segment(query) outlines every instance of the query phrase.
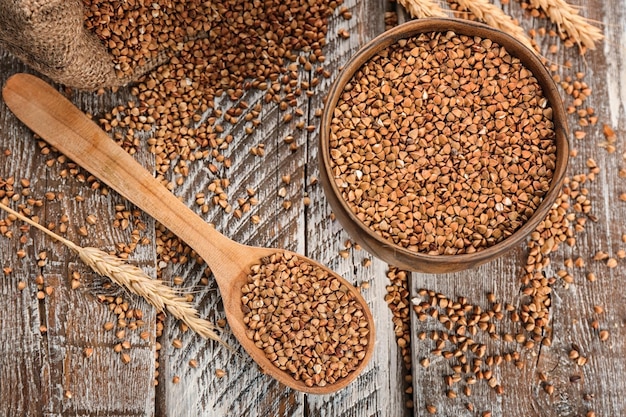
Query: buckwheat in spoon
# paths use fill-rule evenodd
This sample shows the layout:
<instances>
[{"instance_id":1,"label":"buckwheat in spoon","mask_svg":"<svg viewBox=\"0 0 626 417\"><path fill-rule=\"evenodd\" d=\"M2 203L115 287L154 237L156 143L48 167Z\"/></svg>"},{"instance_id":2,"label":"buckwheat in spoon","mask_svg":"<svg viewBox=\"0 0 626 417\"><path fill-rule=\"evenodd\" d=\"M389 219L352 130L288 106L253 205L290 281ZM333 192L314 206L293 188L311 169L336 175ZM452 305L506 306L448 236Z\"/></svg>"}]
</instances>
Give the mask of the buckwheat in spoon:
<instances>
[{"instance_id":1,"label":"buckwheat in spoon","mask_svg":"<svg viewBox=\"0 0 626 417\"><path fill-rule=\"evenodd\" d=\"M73 104L48 84L33 75L16 74L8 80L3 90L4 101L17 117L47 142L157 220L193 248L211 268L219 287L230 328L243 347L265 372L285 385L300 391L318 394L328 394L345 387L363 370L373 353L375 336L373 318L365 300L351 284L324 266L303 256L284 250L247 246L233 241L218 232L179 200Z\"/></svg>"}]
</instances>

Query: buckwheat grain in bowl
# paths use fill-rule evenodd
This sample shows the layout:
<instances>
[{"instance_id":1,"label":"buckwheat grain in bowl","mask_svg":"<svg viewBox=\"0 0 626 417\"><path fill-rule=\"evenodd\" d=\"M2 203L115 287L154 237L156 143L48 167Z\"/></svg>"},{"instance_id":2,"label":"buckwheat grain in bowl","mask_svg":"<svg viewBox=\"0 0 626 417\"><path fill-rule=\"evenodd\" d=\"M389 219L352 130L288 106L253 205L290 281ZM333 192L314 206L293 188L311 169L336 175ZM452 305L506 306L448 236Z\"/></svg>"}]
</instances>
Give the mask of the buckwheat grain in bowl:
<instances>
[{"instance_id":1,"label":"buckwheat grain in bowl","mask_svg":"<svg viewBox=\"0 0 626 417\"><path fill-rule=\"evenodd\" d=\"M567 130L563 105L551 76L536 55L508 35L477 23L452 19L421 19L397 27L370 42L352 58L331 88L323 117L320 139L321 176L329 202L337 218L351 235L373 254L396 266L423 272L450 272L473 267L503 254L524 240L545 217L558 194L565 174L568 155Z\"/></svg>"}]
</instances>

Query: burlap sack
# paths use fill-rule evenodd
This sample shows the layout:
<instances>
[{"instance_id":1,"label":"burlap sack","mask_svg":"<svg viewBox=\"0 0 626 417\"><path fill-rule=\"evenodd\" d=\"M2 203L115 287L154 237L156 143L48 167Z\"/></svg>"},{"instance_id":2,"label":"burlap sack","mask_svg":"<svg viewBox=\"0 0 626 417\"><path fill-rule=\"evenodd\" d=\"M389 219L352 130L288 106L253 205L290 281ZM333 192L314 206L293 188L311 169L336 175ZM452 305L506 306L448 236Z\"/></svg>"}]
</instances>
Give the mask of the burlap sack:
<instances>
[{"instance_id":1,"label":"burlap sack","mask_svg":"<svg viewBox=\"0 0 626 417\"><path fill-rule=\"evenodd\" d=\"M84 14L82 0L0 0L0 46L7 50L38 71L55 81L71 87L88 90L92 90L102 87L118 86L129 81L116 76L112 57L98 38L84 27Z\"/></svg>"}]
</instances>

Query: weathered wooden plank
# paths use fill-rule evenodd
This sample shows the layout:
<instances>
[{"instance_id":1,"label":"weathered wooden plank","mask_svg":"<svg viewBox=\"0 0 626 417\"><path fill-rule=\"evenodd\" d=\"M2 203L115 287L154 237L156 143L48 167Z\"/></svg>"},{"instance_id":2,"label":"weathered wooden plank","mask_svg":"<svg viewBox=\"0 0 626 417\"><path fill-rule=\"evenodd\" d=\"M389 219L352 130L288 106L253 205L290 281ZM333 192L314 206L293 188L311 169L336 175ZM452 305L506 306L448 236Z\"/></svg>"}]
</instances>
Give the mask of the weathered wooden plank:
<instances>
[{"instance_id":1,"label":"weathered wooden plank","mask_svg":"<svg viewBox=\"0 0 626 417\"><path fill-rule=\"evenodd\" d=\"M347 258L339 257L339 252L346 249L345 242L351 239L336 221L331 220L331 211L320 184L307 186L307 191L311 199L311 205L306 210L307 252L309 256L326 264L357 286L367 282L370 287L361 291L372 310L377 330L375 354L366 370L349 386L334 395L309 397L307 403L308 414L319 416L405 416L409 411L404 405L402 359L398 350L391 320L391 313L384 299L386 292L388 265L375 259L370 267L362 267L363 259L372 257L363 250L349 249ZM341 18L332 19L329 29L328 66L333 72L330 79L323 80L322 90L326 91L337 74L337 69L341 67L358 48L384 30L384 3L372 1L367 2L347 1L343 4L352 12L352 19L346 21ZM319 177L318 144L318 130L308 137L307 177ZM312 108L323 108L322 96L312 98ZM340 29L348 30L350 37L346 40L340 40L336 38ZM318 118L310 122L319 126Z\"/></svg>"},{"instance_id":2,"label":"weathered wooden plank","mask_svg":"<svg viewBox=\"0 0 626 417\"><path fill-rule=\"evenodd\" d=\"M563 416L586 415L591 410L597 415L622 415L626 410L626 403L620 394L626 387L621 377L626 366L624 336L624 294L620 289L626 266L622 259L613 270L593 258L597 251L604 251L616 258L618 250L623 250L625 207L616 197L623 192L623 182L617 172L624 167L621 144L612 155L597 145L604 141L601 124L608 123L620 134L625 125L623 82L624 77L623 52L614 46L623 38L625 17L611 2L587 2L581 13L595 21L603 21L607 39L601 49L588 53L583 60L574 50L561 48L557 54L546 55L550 61L560 65L559 72L563 81L568 74L574 80L576 72L586 73L583 79L594 91L584 104L592 108L599 119L598 126L578 127L578 117L570 116L570 130L581 130L588 133L583 140L571 139L571 144L578 154L571 159L569 176L590 172L587 164L590 158L598 162L600 170L594 181L585 183L593 208L583 232L577 233L574 247L563 244L558 251L550 255L551 264L543 270L547 277L556 277L559 270L566 270L573 278L571 285L558 278L552 287L549 332L544 335L553 342L548 346L536 345L527 350L516 342L508 342L482 337L488 356L514 351L519 352L523 369L517 369L511 362L490 367L505 393L498 395L483 380L472 386L471 397L463 394L467 373L459 383L447 386L444 376L454 374L452 367L459 361L445 359L432 353L436 343L429 338L432 330L447 332L440 320L412 314L413 371L416 415L430 415L426 408L429 404L436 408L436 415L475 415L488 410L495 416ZM490 291L498 301L511 304L517 310L526 301L523 296L521 278L526 257L525 248L521 247L515 253L471 271L438 276L414 274L412 278L412 295L417 303L423 300L417 292L422 287L438 292L453 300L460 296L466 297L469 304L490 308L486 295ZM521 10L515 1L504 8L527 27L546 27L545 21L533 19ZM501 321L494 320L498 334L520 332L519 323L513 323L507 313ZM570 358L570 353L576 347L589 361L581 366ZM559 39L546 37L537 39L545 52L551 44L559 44ZM579 256L585 261L584 267L567 266ZM608 341L600 340L599 330L610 330ZM594 272L598 279L590 283L585 277L588 272ZM431 360L428 368L417 365L424 357ZM447 390L454 390L459 396L453 399L446 397ZM572 105L572 97L563 93L565 105ZM470 413L464 405L473 402L476 411ZM604 313L594 312L594 306L603 306ZM562 65L568 60L572 62L572 68ZM423 341L417 336L422 332L427 334Z\"/></svg>"},{"instance_id":3,"label":"weathered wooden plank","mask_svg":"<svg viewBox=\"0 0 626 417\"><path fill-rule=\"evenodd\" d=\"M485 380L479 380L476 385L468 384L466 378L474 374L470 372L462 372L463 380L449 386L445 378L455 373L452 367L462 363L458 358L445 359L441 354L432 353L437 347L437 342L432 337L432 333L453 335L437 317L427 316L420 320L414 312L412 318L412 338L414 393L415 410L417 415L427 415L426 407L430 405L437 407L437 415L451 415L468 416L476 415L466 409L465 404L469 402L474 404L476 411L490 411L496 415L506 415L511 405L504 406L502 398L509 398L515 401L515 409L522 415L532 415L537 410L527 401L519 401L523 393L528 393L527 386L519 382L533 377L529 370L539 351L538 345L533 349L522 349L514 342L505 342L501 340L492 340L488 332L479 330L476 335L470 336L474 341L486 345L485 357L499 355L503 357L508 353L518 352L527 366L521 370L517 369L513 363L504 363L499 366L480 366L482 370L491 370L506 393L499 397ZM428 289L443 295L449 300L456 301L465 296L468 305L480 307L484 311L488 311L492 305L487 298L488 293L493 293L497 302L508 303L519 308L522 302L521 285L519 279L523 266L523 254L521 249L504 257L472 270L450 274L412 274L412 302L417 304L430 299L419 295L419 289ZM503 320L491 320L496 326L496 334L510 333L514 335L520 331L519 323L514 323L506 316ZM454 352L462 344L446 341L441 350ZM470 365L478 356L467 349L464 353ZM458 397L450 400L446 395L447 391L453 391ZM426 357L430 362L427 368L418 364ZM471 395L464 395L463 390L466 385L472 390ZM423 332L427 335L423 340L418 335Z\"/></svg>"},{"instance_id":4,"label":"weathered wooden plank","mask_svg":"<svg viewBox=\"0 0 626 417\"><path fill-rule=\"evenodd\" d=\"M302 414L302 396L283 387L269 377L262 374L256 365L233 337L225 335L225 339L236 351L232 352L221 345L204 341L191 334L183 335L168 320L163 338L160 363L165 365L159 385L159 415L278 415L282 416ZM232 167L219 173L219 178L228 178L230 185L226 188L233 210L239 208L237 198L248 198L246 188L254 189L259 203L239 219L214 205L203 217L215 225L217 230L239 242L253 245L300 250L301 241L298 237L298 209L285 210L277 193L282 185L281 174L291 173L295 184L302 178L302 157L289 153L282 139L291 131L278 123L280 115L276 106L263 105L260 116L261 124L251 135L244 135L244 120L233 126L225 122L223 135L232 134L235 140L223 153L232 163ZM185 276L185 285L200 288L196 297L203 313L216 319L224 318L219 291L210 277L208 286L198 287L204 266L188 265L167 271L168 276ZM184 200L190 207L194 206L195 192L204 191L215 176L202 170L191 170L185 185L181 187ZM263 101L263 92L251 90L242 97L252 108ZM172 349L171 339L179 337L186 346L182 349ZM265 153L262 157L251 155L250 149L264 145ZM198 369L191 369L188 363L192 358L199 362ZM223 97L219 105L225 108L233 104ZM215 375L218 370L224 370L227 374L220 379ZM252 216L259 216L261 220L257 226L252 223ZM181 379L177 385L171 381L176 375ZM293 191L285 198L292 198ZM189 385L197 389L188 389Z\"/></svg>"},{"instance_id":5,"label":"weathered wooden plank","mask_svg":"<svg viewBox=\"0 0 626 417\"><path fill-rule=\"evenodd\" d=\"M95 299L106 281L91 274L67 249L31 230L24 245L17 239L0 238L0 265L14 268L0 282L0 415L169 415L173 416L302 415L407 415L402 390L402 362L395 343L390 312L384 301L387 265L377 260L367 269L360 264L368 254L351 248L346 259L338 255L348 237L339 225L332 221L321 187L308 182L317 175L317 131L310 134L280 120L285 113L272 106L263 106L260 129L246 136L243 122L227 128L235 139L224 153L232 159L232 168L218 175L231 179L227 191L234 208L238 197L246 198L246 188L256 188L259 203L239 219L215 206L202 216L226 234L244 243L290 248L327 264L357 285L369 283L362 291L375 315L378 335L375 355L366 371L351 386L333 396L309 396L288 390L262 374L230 335L225 339L237 349L234 353L215 343L205 341L190 332L182 332L178 323L166 318L160 339L159 386L154 390L155 313L135 298L131 304L144 311L148 341L129 331L131 364L123 364L113 347L119 341L112 332L103 331L102 324L117 317ZM589 127L585 140L572 142L579 155L573 159L571 174L587 172L586 158L598 160L601 171L589 188L597 223L589 222L574 248L563 247L552 256L552 264L545 272L550 276L563 267L566 259L581 256L587 260L585 268L568 268L575 282L567 287L560 281L554 286L551 313L552 345L523 350L514 342L493 341L485 332L477 335L490 356L518 350L525 365L520 371L512 362L491 367L505 393L498 395L483 380L472 386L472 396L462 394L463 381L452 386L459 398L447 399L445 376L453 374L448 361L431 354L435 341L418 339L419 332L444 329L433 317L421 322L413 315L413 360L431 357L429 369L414 365L416 415L426 415L425 404L435 404L439 415L478 415L478 411L491 410L494 416L581 415L592 409L599 415L625 414L623 375L626 371L623 321L626 305L620 282L625 273L623 260L610 270L602 262L589 260L598 249L614 255L623 248L625 204L615 198L626 190L616 172L624 167L622 142L613 155L596 146L604 140L600 128ZM65 162L46 167L45 162L57 155L43 156L29 134L4 108L0 113L0 146L13 150L12 155L1 154L0 177L31 178L31 194L39 199L48 189L64 195L34 210L45 223L58 221L63 212L70 216L68 236L77 243L112 249L131 240L130 232L110 227L115 204L128 204L113 194L105 197L78 178L58 178ZM603 48L580 59L572 49L548 57L556 63L572 60L574 68L563 73L586 72L585 80L595 91L587 103L622 136L626 131L624 74L624 12L612 2L588 2L582 13L603 22L608 36ZM470 272L440 276L413 275L412 295L421 287L437 291L452 299L464 295L470 304L488 308L487 292L492 292L498 300L519 307L524 301L519 280L525 257L523 247L512 255ZM354 50L382 30L383 3L345 1L354 16L350 21L332 16L324 67L334 73ZM163 278L185 277L183 287L193 295L201 315L215 321L223 317L219 293L204 264L193 261L164 267ZM195 210L195 193L205 192L213 177L205 162L190 165L190 175L173 191ZM72 99L84 109L101 113L124 101L124 90L118 95L73 94ZM319 124L314 115L332 79L322 79L313 98L297 100L307 124ZM155 245L137 248L130 258L154 274ZM543 20L531 20L516 1L502 7L529 27L541 27ZM5 55L0 55L1 80L24 67ZM584 367L574 364L568 357L573 343L590 359ZM53 292L40 301L34 279L40 273ZM71 291L68 274L79 269L84 286ZM504 319L497 323L498 333L518 331L519 325ZM139 217L148 226L141 234L154 242L154 224L144 216ZM37 254L46 249L49 261L43 270L35 266ZM285 210L277 191L283 186L294 207ZM249 91L243 99L253 105L263 100L261 93ZM299 147L292 152L282 140L291 133ZM248 150L265 143L265 157L254 157ZM147 167L152 166L151 157L140 150L139 160ZM100 222L93 226L87 225L84 218L93 212ZM349 40L336 38L339 28L349 29ZM547 36L539 41L544 49L558 40ZM583 277L588 270L596 273L597 281L589 282ZM611 332L608 341L599 340L599 329ZM304 192L312 199L310 207L302 207ZM174 338L183 340L183 349L172 348ZM291 174L291 185L282 184L281 175ZM79 236L77 226L86 226L89 236ZM94 347L92 357L84 358L84 347ZM469 414L464 404L471 401L477 411ZM555 387L552 396L545 391L546 381ZM27 257L19 260L16 251L25 248ZM219 368L228 372L222 379L214 375ZM23 292L16 289L19 281L28 283ZM594 305L604 306L604 313L593 312ZM260 224L252 225L252 215L260 216ZM79 194L86 198L79 203L72 198ZM107 291L111 295L127 296L123 292ZM199 363L194 369L188 362L193 359ZM300 73L304 80L316 74ZM19 237L19 225L11 226ZM48 326L41 334L39 325Z\"/></svg>"},{"instance_id":6,"label":"weathered wooden plank","mask_svg":"<svg viewBox=\"0 0 626 417\"><path fill-rule=\"evenodd\" d=\"M29 285L24 291L11 294L8 298L19 304L1 310L7 315L1 335L20 333L11 343L3 344L3 348L29 353L17 356L11 366L27 379L17 379L11 374L3 375L2 382L8 384L0 402L8 407L0 411L9 415L23 414L18 410L27 410L24 415L86 415L101 414L125 416L152 415L154 410L154 390L152 382L154 370L154 336L143 342L138 332L146 330L154 334L155 313L148 304L119 290L108 291L108 295L121 297L143 312L144 328L134 331L127 329L124 338L117 338L113 331L103 332L104 322L117 322L117 316L96 298L109 282L87 270L72 252L38 231L19 232L20 223L14 224L15 237L2 242L3 261L16 272L0 285L3 289L15 287L15 278ZM88 175L83 171L71 172L68 164L54 152L42 153L31 132L20 124L5 108L3 112L2 147L12 151L11 155L3 154L3 179L13 175L18 181L16 188L18 198L16 204L23 204L39 217L41 224L54 224L58 231L62 214L68 216L66 237L79 244L114 251L117 243L130 243L132 227L124 231L110 227L115 215L114 203L123 203L119 197L105 196L84 180ZM108 108L116 97L88 94L72 97L85 110L99 109L104 102ZM139 247L130 257L133 262L145 267L154 275L154 247ZM12 57L2 56L2 85L13 72L25 70ZM125 351L130 355L131 363L126 365L112 348L124 340L131 342L131 348ZM44 288L52 292L39 301L35 281L37 276L42 277ZM70 276L73 271L81 273L82 286L75 290L70 288ZM41 251L47 254L47 262L43 267L36 265ZM16 260L15 251L22 248L28 253L24 259ZM99 220L95 225L88 224L85 219L91 213ZM29 188L18 185L21 177L30 180ZM28 198L45 202L41 207L28 203ZM88 236L80 236L77 229L82 226L88 230ZM93 348L93 356L85 357L84 348ZM11 390L11 385L26 387L17 393ZM46 192L54 192L54 198L46 199ZM144 235L153 236L153 227ZM28 312L29 323L23 322ZM22 234L24 242L17 241Z\"/></svg>"},{"instance_id":7,"label":"weathered wooden plank","mask_svg":"<svg viewBox=\"0 0 626 417\"><path fill-rule=\"evenodd\" d=\"M19 259L17 251L24 248L17 238L9 239L2 237L0 241L0 256L2 268L10 267L14 272L3 276L0 282L0 319L2 331L0 333L0 402L3 406L0 410L0 414L5 415L16 414L41 415L42 393L42 370L45 361L41 349L45 337L39 330L41 320L36 288L29 265L36 256L30 248L26 257ZM4 182L12 177L19 178L27 172L33 171L34 160L29 155L35 152L35 144L31 142L16 142L12 139L26 134L26 129L15 124L13 119L2 103L3 109L0 113L0 132L2 152L0 167L0 176ZM7 62L10 58L4 53L0 52L0 60L3 70L2 81L8 72L20 67L13 61ZM18 282L26 283L26 287L23 291L18 290ZM2 214L0 219L6 219L6 215ZM20 235L19 230L15 230L15 234ZM3 185L3 191L8 188Z\"/></svg>"},{"instance_id":8,"label":"weathered wooden plank","mask_svg":"<svg viewBox=\"0 0 626 417\"><path fill-rule=\"evenodd\" d=\"M48 341L49 347L55 354L50 356L52 380L57 390L62 389L55 397L64 400L50 408L50 413L66 412L88 415L103 413L114 415L154 415L154 389L155 311L146 302L117 287L107 290L102 290L109 284L107 280L88 270L72 253L58 246L48 251L52 256L43 273L44 277L55 290L52 297L47 298ZM68 238L85 246L94 246L109 251L114 251L117 243L130 243L132 226L125 231L111 227L111 223L115 216L114 204L125 204L118 195L101 196L99 192L90 190L87 185L68 181L58 181L58 170L64 166L50 169L46 188L51 191L65 194L66 198L46 204L47 221L55 222L63 213L68 214L72 226L68 231ZM146 324L135 330L119 324L119 315L111 311L111 303L98 302L98 295L106 295L127 303L130 309L139 309ZM154 245L140 246L129 257L129 262L142 267L151 276L155 275L155 258ZM130 363L124 363L121 355L113 349L124 340L130 343L130 349L124 349L123 353L129 355ZM82 286L75 290L70 289L70 276L75 271L80 273ZM75 233L79 225L84 225L89 231L89 235L81 238ZM83 220L89 215L95 215L99 222L91 226ZM116 324L111 331L102 331L106 321ZM145 235L153 241L154 227L146 229ZM86 358L83 352L85 348L93 348L93 356ZM75 194L83 197L84 201L77 203L70 197ZM148 331L149 337L145 340L139 337L142 331ZM143 214L143 221L153 225ZM135 320L131 317L125 320L130 324ZM68 399L66 392L72 393Z\"/></svg>"},{"instance_id":9,"label":"weathered wooden plank","mask_svg":"<svg viewBox=\"0 0 626 417\"><path fill-rule=\"evenodd\" d=\"M227 172L230 183L229 190L234 190L230 201L235 201L237 197L247 197L246 188L255 189L259 204L239 220L219 209L212 210L207 217L217 228L238 241L256 245L285 248L301 253L305 253L304 216L302 206L305 175L305 138L302 130L295 127L296 120L287 125L281 122L283 115L294 110L277 111L276 106L264 105L260 118L263 124L250 136L237 135L237 139L226 151L234 166ZM257 368L242 350L236 355L229 354L222 346L207 346L205 352L204 347L192 348L197 355L210 358L203 372L215 379L213 375L217 369L225 369L228 377L212 382L217 388L205 396L211 397L199 409L209 414L218 410L236 415L242 410L253 415L302 415L303 396L279 386L268 377L260 375ZM252 107L263 100L263 95L257 92L251 92L242 98ZM203 297L202 303L208 304L220 311L219 294L209 291L206 299L217 297L215 301L208 301ZM264 144L265 153L263 157L252 156L249 149ZM283 140L287 135L293 135L298 148L293 152ZM306 114L311 113L304 96L298 100L299 108ZM259 216L262 222L255 226L250 222L253 215ZM270 408L259 408L258 400L261 396L269 399L261 404ZM285 174L292 178L290 184L285 184L282 179ZM284 187L286 194L283 198L279 196L279 190ZM282 204L288 201L293 205L288 210ZM228 342L237 346L237 342L229 337ZM183 364L188 361L186 357L178 361ZM182 356L171 352L167 356ZM199 399L189 398L190 404ZM173 405L177 403L170 401L165 401ZM177 369L182 365L172 365Z\"/></svg>"},{"instance_id":10,"label":"weathered wooden plank","mask_svg":"<svg viewBox=\"0 0 626 417\"><path fill-rule=\"evenodd\" d=\"M357 284L364 281L375 281L369 291L373 306L384 327L389 321L389 312L384 302L386 266L381 263L367 271L356 265L355 257L337 264L339 251L347 238L335 225L323 221L329 214L320 186L306 187L309 178L317 175L317 136L296 127L298 118L287 124L281 122L283 115L295 109L278 111L264 105L261 128L248 138L237 135L236 139L226 151L233 162L228 176L231 181L230 188L242 193L247 186L257 190L260 205L239 221L218 211L212 211L208 218L220 230L240 241L254 244L289 248L331 265L350 280L358 276ZM187 349L191 354L174 352L168 348L167 358L176 358L177 364L171 365L182 374L194 374L183 370L188 358L201 356L212 360L202 365L202 374L210 378L217 367L226 369L228 373L223 381L214 382L215 390L201 394L205 402L195 406L194 390L185 398L182 415L188 415L199 410L210 415L210 411L236 415L244 411L253 415L297 415L305 413L336 415L355 413L359 415L383 412L395 416L402 407L401 374L393 333L383 327L376 363L349 391L328 398L311 396L305 401L302 395L285 390L259 374L244 353L241 357L225 354L221 346L199 347L192 341ZM365 8L373 6L346 3L357 14L350 23L336 16L332 18L329 32L328 61L322 66L331 70L335 69L360 45L379 31L382 26L382 12L367 13ZM318 77L322 82L313 98L299 97L297 106L305 115L306 124L317 125L318 120L313 116L315 109L322 106L322 96L330 81L313 72L299 74L300 77ZM337 36L338 28L350 26L352 39L347 49ZM265 156L261 158L250 157L248 149L260 143L265 144ZM176 407L172 394L180 395L181 390L171 386L166 389L168 398L164 403ZM286 135L293 135L297 148L293 151L283 142ZM251 93L243 98L253 107L262 98ZM302 199L304 191L308 193L312 202L311 207L303 210ZM251 214L260 215L262 223L253 228L249 223ZM219 303L212 305L211 294L202 297L204 303L219 307ZM284 184L281 179L283 175L291 175L291 184ZM284 186L286 193L284 198L278 197L278 190ZM286 200L294 204L289 210L281 206ZM326 238L329 228L334 230L330 240ZM393 395L393 407L385 408ZM259 403L261 396L269 400ZM195 179L193 187L199 188ZM320 218L320 209L325 217Z\"/></svg>"}]
</instances>

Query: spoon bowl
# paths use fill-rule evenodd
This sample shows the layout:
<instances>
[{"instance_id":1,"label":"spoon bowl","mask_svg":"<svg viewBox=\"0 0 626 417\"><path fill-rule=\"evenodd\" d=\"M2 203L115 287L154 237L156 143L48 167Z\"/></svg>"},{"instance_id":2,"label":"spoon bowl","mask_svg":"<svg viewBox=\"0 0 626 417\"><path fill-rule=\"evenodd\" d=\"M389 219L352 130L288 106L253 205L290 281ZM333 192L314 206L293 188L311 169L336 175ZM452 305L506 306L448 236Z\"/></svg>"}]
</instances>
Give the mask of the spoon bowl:
<instances>
[{"instance_id":1,"label":"spoon bowl","mask_svg":"<svg viewBox=\"0 0 626 417\"><path fill-rule=\"evenodd\" d=\"M373 353L375 337L373 318L366 302L354 286L326 267L305 257L288 251L269 248L247 246L236 242L219 233L170 192L91 120L55 89L39 78L26 74L16 74L9 79L3 89L3 98L10 110L27 126L51 145L165 226L190 246L210 267L220 290L227 319L234 335L252 358L266 373L288 387L304 392L316 394L327 394L342 389L355 379L367 364ZM337 279L352 292L356 300L362 307L369 330L365 355L356 368L344 377L324 386L309 386L274 365L261 349L247 336L242 305L242 287L246 284L253 265L259 264L262 258L270 256L278 252L290 253L323 270Z\"/></svg>"}]
</instances>

